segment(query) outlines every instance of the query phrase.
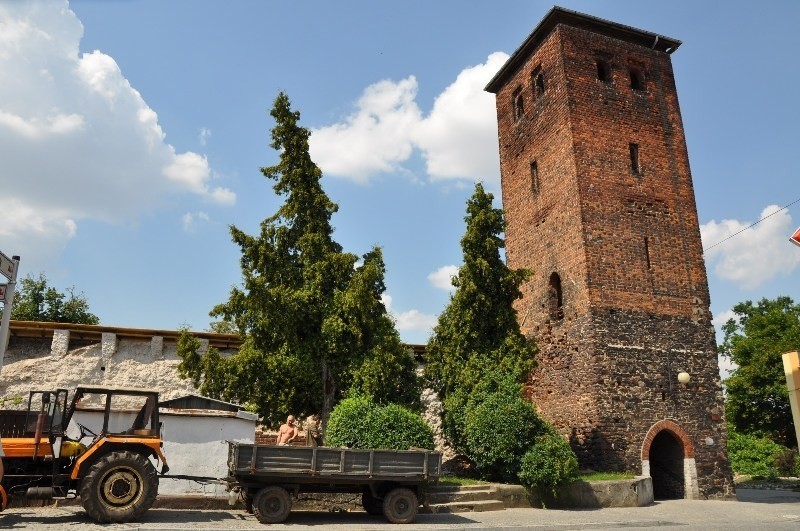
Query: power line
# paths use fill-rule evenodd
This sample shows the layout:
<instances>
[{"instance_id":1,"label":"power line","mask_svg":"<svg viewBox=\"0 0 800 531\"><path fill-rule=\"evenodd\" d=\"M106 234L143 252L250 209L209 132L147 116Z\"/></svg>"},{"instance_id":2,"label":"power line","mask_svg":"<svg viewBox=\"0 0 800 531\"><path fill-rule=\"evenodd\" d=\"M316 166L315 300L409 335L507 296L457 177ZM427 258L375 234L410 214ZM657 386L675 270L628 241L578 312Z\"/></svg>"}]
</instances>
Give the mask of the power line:
<instances>
[{"instance_id":1,"label":"power line","mask_svg":"<svg viewBox=\"0 0 800 531\"><path fill-rule=\"evenodd\" d=\"M793 201L785 206L774 212L762 218L748 226L735 233L712 245L708 247L703 249L703 253L719 245L732 238L749 229L768 218L786 209L796 203L800 202L800 198L798 198Z\"/></svg>"}]
</instances>

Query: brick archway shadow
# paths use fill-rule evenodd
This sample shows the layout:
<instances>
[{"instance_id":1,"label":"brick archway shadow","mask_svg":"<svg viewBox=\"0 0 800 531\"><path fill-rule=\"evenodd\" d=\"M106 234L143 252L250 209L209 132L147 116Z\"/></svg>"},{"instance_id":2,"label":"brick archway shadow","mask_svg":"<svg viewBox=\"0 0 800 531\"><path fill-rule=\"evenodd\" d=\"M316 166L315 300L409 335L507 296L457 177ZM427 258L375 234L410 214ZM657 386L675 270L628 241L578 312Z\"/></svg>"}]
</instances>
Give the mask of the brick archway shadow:
<instances>
[{"instance_id":1,"label":"brick archway shadow","mask_svg":"<svg viewBox=\"0 0 800 531\"><path fill-rule=\"evenodd\" d=\"M666 432L673 436L680 444L683 450L684 486L684 497L688 499L697 499L700 497L697 476L697 470L695 460L695 448L685 431L681 426L672 420L664 419L653 424L647 433L643 442L641 451L642 475L647 476L651 476L650 471L650 453L652 444L658 434Z\"/></svg>"}]
</instances>

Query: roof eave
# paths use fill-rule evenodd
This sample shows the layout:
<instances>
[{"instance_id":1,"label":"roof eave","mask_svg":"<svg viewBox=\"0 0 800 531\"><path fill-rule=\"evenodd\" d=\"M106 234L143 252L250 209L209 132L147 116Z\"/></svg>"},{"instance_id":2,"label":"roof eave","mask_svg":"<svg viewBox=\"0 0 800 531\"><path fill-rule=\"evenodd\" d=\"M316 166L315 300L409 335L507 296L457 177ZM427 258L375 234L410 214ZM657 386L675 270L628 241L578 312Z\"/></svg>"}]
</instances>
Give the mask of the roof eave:
<instances>
[{"instance_id":1,"label":"roof eave","mask_svg":"<svg viewBox=\"0 0 800 531\"><path fill-rule=\"evenodd\" d=\"M585 29L670 54L682 44L679 40L632 27L563 8L554 6L545 16L533 31L487 84L484 90L496 94L505 83L518 69L541 43L560 24Z\"/></svg>"}]
</instances>

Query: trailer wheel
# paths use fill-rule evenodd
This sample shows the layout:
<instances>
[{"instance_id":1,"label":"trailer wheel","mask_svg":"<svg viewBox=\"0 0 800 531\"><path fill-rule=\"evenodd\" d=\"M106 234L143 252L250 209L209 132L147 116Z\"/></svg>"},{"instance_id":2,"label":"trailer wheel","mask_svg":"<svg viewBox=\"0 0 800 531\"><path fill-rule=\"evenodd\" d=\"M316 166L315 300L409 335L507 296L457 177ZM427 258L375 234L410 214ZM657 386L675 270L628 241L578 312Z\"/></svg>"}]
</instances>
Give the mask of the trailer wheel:
<instances>
[{"instance_id":1,"label":"trailer wheel","mask_svg":"<svg viewBox=\"0 0 800 531\"><path fill-rule=\"evenodd\" d=\"M372 494L371 490L367 488L364 491L362 495L362 500L361 502L364 509L369 515L379 515L383 514L383 501L377 498Z\"/></svg>"},{"instance_id":2,"label":"trailer wheel","mask_svg":"<svg viewBox=\"0 0 800 531\"><path fill-rule=\"evenodd\" d=\"M104 456L91 466L81 482L80 493L82 504L87 513L93 520L103 523L116 523L137 520L154 504L158 489L158 478L156 470L145 455L128 451L116 451Z\"/></svg>"},{"instance_id":3,"label":"trailer wheel","mask_svg":"<svg viewBox=\"0 0 800 531\"><path fill-rule=\"evenodd\" d=\"M407 488L395 488L388 493L383 502L383 511L384 515L389 522L397 524L405 524L413 522L416 516L418 508L418 499L415 493L411 490Z\"/></svg>"},{"instance_id":4,"label":"trailer wheel","mask_svg":"<svg viewBox=\"0 0 800 531\"><path fill-rule=\"evenodd\" d=\"M253 501L253 507L254 513L259 522L265 524L270 524L283 522L288 517L291 507L291 500L288 492L284 488L276 486L270 486L262 489L257 493Z\"/></svg>"}]
</instances>

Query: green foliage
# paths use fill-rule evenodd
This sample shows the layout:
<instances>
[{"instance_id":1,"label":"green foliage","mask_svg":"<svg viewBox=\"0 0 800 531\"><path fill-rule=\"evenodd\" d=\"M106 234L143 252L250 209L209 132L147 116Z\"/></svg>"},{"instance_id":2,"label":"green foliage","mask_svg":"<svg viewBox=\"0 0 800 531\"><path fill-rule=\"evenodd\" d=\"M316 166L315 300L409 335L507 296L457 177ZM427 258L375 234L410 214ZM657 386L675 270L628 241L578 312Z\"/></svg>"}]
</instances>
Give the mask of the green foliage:
<instances>
[{"instance_id":1,"label":"green foliage","mask_svg":"<svg viewBox=\"0 0 800 531\"><path fill-rule=\"evenodd\" d=\"M798 463L798 451L795 449L783 448L775 457L774 464L777 475L781 477L795 477L800 475L800 463Z\"/></svg>"},{"instance_id":2,"label":"green foliage","mask_svg":"<svg viewBox=\"0 0 800 531\"><path fill-rule=\"evenodd\" d=\"M241 249L242 286L231 289L228 301L215 307L210 313L247 339L237 354L227 358L206 354L202 364L188 351L181 351L183 375L201 383L211 379L212 396L253 404L268 426L276 426L290 413L301 416L320 411L325 419L335 403L352 386L385 402L391 392L376 384L381 373L408 391L392 398L416 406L419 399L414 393L416 377L394 325L382 302L385 268L380 248L374 248L360 259L342 248L332 237L333 228L329 220L338 209L321 188L321 172L308 155L309 131L298 124L300 113L292 110L287 95L280 93L270 113L275 121L271 146L280 152L279 163L261 170L265 177L274 181L274 191L286 199L275 214L262 221L259 235L253 236L231 226L232 239Z\"/></svg>"},{"instance_id":3,"label":"green foliage","mask_svg":"<svg viewBox=\"0 0 800 531\"><path fill-rule=\"evenodd\" d=\"M478 401L480 397L501 387L512 387L511 394L518 397L521 383L533 366L537 346L521 334L513 302L522 296L518 286L531 275L527 270L510 271L501 257L500 251L505 245L502 236L505 226L502 210L492 207L493 196L477 184L473 195L467 202L466 231L461 241L464 262L453 281L456 290L447 306L440 316L426 353L425 377L428 385L438 393L443 403L443 425L446 436L455 448L464 450L464 423L470 403Z\"/></svg>"},{"instance_id":4,"label":"green foliage","mask_svg":"<svg viewBox=\"0 0 800 531\"><path fill-rule=\"evenodd\" d=\"M469 455L469 450L465 443L465 427L468 411L477 405L483 404L491 396L499 393L505 395L509 402L520 397L520 386L514 375L506 374L494 369L487 369L481 376L470 390L463 388L458 388L444 399L443 406L442 428L445 435L457 451Z\"/></svg>"},{"instance_id":5,"label":"green foliage","mask_svg":"<svg viewBox=\"0 0 800 531\"><path fill-rule=\"evenodd\" d=\"M549 427L538 416L533 406L517 394L497 392L488 394L484 400L467 408L464 430L464 444L466 453L475 464L482 478L491 481L512 482L516 480L522 458L530 447L531 442L538 436L549 431Z\"/></svg>"},{"instance_id":6,"label":"green foliage","mask_svg":"<svg viewBox=\"0 0 800 531\"><path fill-rule=\"evenodd\" d=\"M326 430L327 445L351 448L372 448L406 450L413 447L420 448L433 449L434 445L432 430L419 414L397 404L381 405L366 396L354 396L340 401L332 411Z\"/></svg>"},{"instance_id":7,"label":"green foliage","mask_svg":"<svg viewBox=\"0 0 800 531\"><path fill-rule=\"evenodd\" d=\"M534 447L523 456L519 476L520 483L530 489L555 496L560 485L568 483L578 478L578 461L567 441L557 434L552 434L539 437L535 440Z\"/></svg>"},{"instance_id":8,"label":"green foliage","mask_svg":"<svg viewBox=\"0 0 800 531\"><path fill-rule=\"evenodd\" d=\"M791 298L783 296L772 300L764 299L755 304L750 301L738 304L733 308L736 318L730 319L724 327L724 341L719 350L738 366L726 381L726 417L737 433L758 436L765 436L780 444L790 447L797 446L795 431L789 403L782 358L783 353L800 349L800 305L795 304Z\"/></svg>"},{"instance_id":9,"label":"green foliage","mask_svg":"<svg viewBox=\"0 0 800 531\"><path fill-rule=\"evenodd\" d=\"M769 439L734 432L730 430L728 441L728 453L732 469L739 474L774 477L778 474L775 465L776 457L787 449Z\"/></svg>"},{"instance_id":10,"label":"green foliage","mask_svg":"<svg viewBox=\"0 0 800 531\"><path fill-rule=\"evenodd\" d=\"M635 474L626 472L592 472L588 473L581 473L580 478L578 479L585 481L612 481L632 479L636 477Z\"/></svg>"},{"instance_id":11,"label":"green foliage","mask_svg":"<svg viewBox=\"0 0 800 531\"><path fill-rule=\"evenodd\" d=\"M98 324L100 319L89 311L89 305L83 293L76 294L73 287L67 289L66 294L60 292L48 285L48 281L44 273L40 273L37 279L29 275L21 280L14 295L14 303L10 319L18 320L48 322L86 324Z\"/></svg>"},{"instance_id":12,"label":"green foliage","mask_svg":"<svg viewBox=\"0 0 800 531\"><path fill-rule=\"evenodd\" d=\"M5 396L0 397L0 407L5 408L10 405L15 407L23 404L25 400L21 395L17 394L9 397Z\"/></svg>"}]
</instances>

